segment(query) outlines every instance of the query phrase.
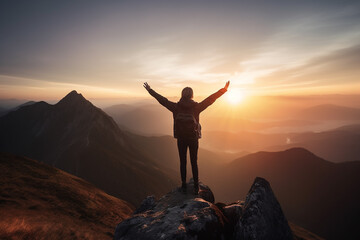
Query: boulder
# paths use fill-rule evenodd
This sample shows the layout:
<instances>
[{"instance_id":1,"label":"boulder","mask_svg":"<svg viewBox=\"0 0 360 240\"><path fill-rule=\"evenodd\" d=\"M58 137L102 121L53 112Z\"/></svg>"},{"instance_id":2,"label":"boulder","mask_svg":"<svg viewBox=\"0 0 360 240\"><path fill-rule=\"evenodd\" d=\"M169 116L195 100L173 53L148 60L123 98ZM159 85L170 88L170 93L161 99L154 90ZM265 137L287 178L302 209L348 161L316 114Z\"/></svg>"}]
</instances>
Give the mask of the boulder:
<instances>
[{"instance_id":1,"label":"boulder","mask_svg":"<svg viewBox=\"0 0 360 240\"><path fill-rule=\"evenodd\" d=\"M179 187L164 196L155 203L152 197L146 198L143 203L134 213L132 217L122 222L116 227L114 239L147 239L151 240L168 239L222 239L224 231L225 219L222 213L212 202L214 198L210 188L200 183L199 188L200 188L199 195L193 195L193 184L189 183L187 187L187 193L183 193Z\"/></svg>"},{"instance_id":2,"label":"boulder","mask_svg":"<svg viewBox=\"0 0 360 240\"><path fill-rule=\"evenodd\" d=\"M237 201L237 202L226 205L222 207L222 211L227 219L231 225L235 226L241 217L242 215L244 205L244 201L239 201L241 200Z\"/></svg>"},{"instance_id":3,"label":"boulder","mask_svg":"<svg viewBox=\"0 0 360 240\"><path fill-rule=\"evenodd\" d=\"M278 240L293 239L292 232L284 215L279 203L276 198L270 186L269 182L262 178L257 177L254 182L246 198L242 215L234 229L234 239L243 240L270 240L274 239Z\"/></svg>"}]
</instances>

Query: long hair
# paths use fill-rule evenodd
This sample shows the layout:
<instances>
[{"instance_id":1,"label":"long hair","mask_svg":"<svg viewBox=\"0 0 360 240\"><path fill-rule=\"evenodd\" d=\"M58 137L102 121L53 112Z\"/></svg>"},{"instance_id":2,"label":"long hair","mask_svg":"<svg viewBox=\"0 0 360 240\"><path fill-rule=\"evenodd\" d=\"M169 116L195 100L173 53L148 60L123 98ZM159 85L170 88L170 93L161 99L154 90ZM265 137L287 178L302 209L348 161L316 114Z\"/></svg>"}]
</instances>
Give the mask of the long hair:
<instances>
[{"instance_id":1,"label":"long hair","mask_svg":"<svg viewBox=\"0 0 360 240\"><path fill-rule=\"evenodd\" d=\"M182 91L181 95L181 99L185 99L184 100L188 99L192 99L193 97L193 92L192 88L188 87L185 87Z\"/></svg>"}]
</instances>

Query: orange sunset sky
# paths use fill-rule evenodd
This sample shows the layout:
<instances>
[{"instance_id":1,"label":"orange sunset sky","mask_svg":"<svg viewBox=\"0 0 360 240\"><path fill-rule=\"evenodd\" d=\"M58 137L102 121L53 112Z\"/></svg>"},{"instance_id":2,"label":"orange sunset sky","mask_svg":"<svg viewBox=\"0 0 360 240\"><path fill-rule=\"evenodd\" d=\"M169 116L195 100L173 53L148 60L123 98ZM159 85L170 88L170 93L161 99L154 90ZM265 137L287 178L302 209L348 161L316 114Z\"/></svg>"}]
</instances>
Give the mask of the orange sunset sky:
<instances>
[{"instance_id":1,"label":"orange sunset sky","mask_svg":"<svg viewBox=\"0 0 360 240\"><path fill-rule=\"evenodd\" d=\"M197 96L205 96L222 87L228 79L232 82L229 90L244 97L254 95L355 94L360 93L360 3L356 1L304 1L56 1L0 1L0 99L10 98L34 100L59 99L74 88L90 98L148 97L141 84L146 81L156 90L168 97L179 95L182 88L186 86L193 87Z\"/></svg>"}]
</instances>

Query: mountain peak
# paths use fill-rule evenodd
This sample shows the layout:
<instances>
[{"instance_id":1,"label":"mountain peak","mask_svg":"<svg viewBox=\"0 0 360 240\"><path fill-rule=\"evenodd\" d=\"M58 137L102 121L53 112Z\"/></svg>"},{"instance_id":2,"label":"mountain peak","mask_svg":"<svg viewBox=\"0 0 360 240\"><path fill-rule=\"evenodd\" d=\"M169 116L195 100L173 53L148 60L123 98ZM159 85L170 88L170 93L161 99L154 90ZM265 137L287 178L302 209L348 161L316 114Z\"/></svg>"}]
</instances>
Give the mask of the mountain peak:
<instances>
[{"instance_id":1,"label":"mountain peak","mask_svg":"<svg viewBox=\"0 0 360 240\"><path fill-rule=\"evenodd\" d=\"M68 95L70 94L74 94L78 95L79 94L76 90L72 90Z\"/></svg>"},{"instance_id":2,"label":"mountain peak","mask_svg":"<svg viewBox=\"0 0 360 240\"><path fill-rule=\"evenodd\" d=\"M67 98L71 99L75 99L80 98L85 99L82 95L82 94L77 92L76 90L73 90L67 94L63 99L67 99Z\"/></svg>"},{"instance_id":3,"label":"mountain peak","mask_svg":"<svg viewBox=\"0 0 360 240\"><path fill-rule=\"evenodd\" d=\"M302 155L316 156L313 153L306 149L302 147L292 147L294 148L290 148L283 151L284 153L288 153Z\"/></svg>"},{"instance_id":4,"label":"mountain peak","mask_svg":"<svg viewBox=\"0 0 360 240\"><path fill-rule=\"evenodd\" d=\"M82 94L77 92L76 90L73 90L69 93L57 103L57 105L68 104L74 104L89 103L89 101L84 98Z\"/></svg>"}]
</instances>

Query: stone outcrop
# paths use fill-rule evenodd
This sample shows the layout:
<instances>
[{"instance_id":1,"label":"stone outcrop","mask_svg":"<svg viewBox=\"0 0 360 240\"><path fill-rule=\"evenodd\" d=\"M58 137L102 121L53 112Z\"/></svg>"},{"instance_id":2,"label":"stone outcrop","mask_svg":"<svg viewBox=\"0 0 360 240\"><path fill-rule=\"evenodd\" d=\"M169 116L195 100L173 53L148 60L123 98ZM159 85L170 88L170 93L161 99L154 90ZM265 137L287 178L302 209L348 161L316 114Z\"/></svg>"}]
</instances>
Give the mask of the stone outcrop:
<instances>
[{"instance_id":1,"label":"stone outcrop","mask_svg":"<svg viewBox=\"0 0 360 240\"><path fill-rule=\"evenodd\" d=\"M256 178L246 198L245 202L239 201L227 205L220 203L215 204L215 198L209 187L201 183L199 195L193 195L193 184L191 181L187 187L187 193L183 193L180 188L175 189L158 200L157 202L153 196L147 197L138 209L133 213L132 217L123 221L116 227L114 240L125 239L147 239L151 240L170 239L239 239L243 240L258 239L294 239L286 219L277 200L272 191L269 183L264 179L260 178Z\"/></svg>"},{"instance_id":2,"label":"stone outcrop","mask_svg":"<svg viewBox=\"0 0 360 240\"><path fill-rule=\"evenodd\" d=\"M234 239L279 239L277 240L286 239L292 239L292 233L287 221L277 200L270 186L269 182L262 178L256 178L246 198L244 206L242 210L242 214L235 226L234 233Z\"/></svg>"}]
</instances>

